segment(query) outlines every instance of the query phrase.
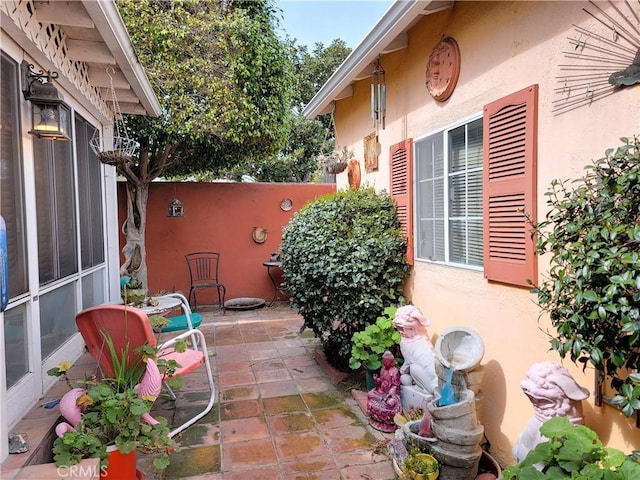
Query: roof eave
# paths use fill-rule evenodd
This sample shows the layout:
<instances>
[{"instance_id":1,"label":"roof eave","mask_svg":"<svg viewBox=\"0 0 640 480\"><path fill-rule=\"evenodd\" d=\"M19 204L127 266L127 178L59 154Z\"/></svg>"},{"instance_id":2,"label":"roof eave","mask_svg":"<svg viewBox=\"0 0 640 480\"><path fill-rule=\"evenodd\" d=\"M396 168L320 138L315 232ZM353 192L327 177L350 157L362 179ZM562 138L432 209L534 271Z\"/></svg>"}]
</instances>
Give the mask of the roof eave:
<instances>
[{"instance_id":1,"label":"roof eave","mask_svg":"<svg viewBox=\"0 0 640 480\"><path fill-rule=\"evenodd\" d=\"M302 111L303 117L311 119L331 111L332 104L344 90L357 80L358 74L380 54L384 51L385 47L410 27L420 15L432 13L451 6L455 2L451 1L422 0L416 1L396 0L384 14L378 22L350 54L321 88Z\"/></svg>"}]
</instances>

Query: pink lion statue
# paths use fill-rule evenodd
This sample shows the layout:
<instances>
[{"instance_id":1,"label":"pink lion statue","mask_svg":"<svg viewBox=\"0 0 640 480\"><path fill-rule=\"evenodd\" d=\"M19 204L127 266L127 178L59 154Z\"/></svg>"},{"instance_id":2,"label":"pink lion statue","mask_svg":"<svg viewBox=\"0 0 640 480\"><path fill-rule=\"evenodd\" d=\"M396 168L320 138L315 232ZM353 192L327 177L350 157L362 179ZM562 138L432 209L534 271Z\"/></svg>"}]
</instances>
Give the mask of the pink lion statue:
<instances>
[{"instance_id":1,"label":"pink lion statue","mask_svg":"<svg viewBox=\"0 0 640 480\"><path fill-rule=\"evenodd\" d=\"M536 445L546 440L538 431L541 425L550 418L558 416L565 416L574 424L584 424L582 405L581 401L589 397L589 391L579 385L562 365L549 361L533 364L529 369L525 378L521 383L521 387L524 393L530 400L534 409L534 414L518 439L512 451L513 457L517 462L521 462Z\"/></svg>"}]
</instances>

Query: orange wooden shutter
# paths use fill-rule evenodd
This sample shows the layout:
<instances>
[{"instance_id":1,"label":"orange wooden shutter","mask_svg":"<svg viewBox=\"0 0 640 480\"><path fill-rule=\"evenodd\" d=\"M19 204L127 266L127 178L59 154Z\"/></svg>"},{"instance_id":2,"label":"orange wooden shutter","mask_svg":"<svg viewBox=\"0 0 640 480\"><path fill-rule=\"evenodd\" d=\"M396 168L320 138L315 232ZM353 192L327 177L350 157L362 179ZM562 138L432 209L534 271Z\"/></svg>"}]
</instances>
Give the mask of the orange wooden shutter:
<instances>
[{"instance_id":1,"label":"orange wooden shutter","mask_svg":"<svg viewBox=\"0 0 640 480\"><path fill-rule=\"evenodd\" d=\"M530 234L531 229L522 211L530 213L532 219L536 219L537 117L538 85L534 85L484 106L483 129L483 149L485 157L483 174L484 270L485 276L488 280L528 287L527 279L537 283L537 262L535 256L535 246Z\"/></svg>"},{"instance_id":2,"label":"orange wooden shutter","mask_svg":"<svg viewBox=\"0 0 640 480\"><path fill-rule=\"evenodd\" d=\"M397 213L401 223L402 232L406 239L407 245L407 251L406 253L408 265L413 265L414 261L413 243L413 210L412 206L413 202L412 185L412 148L413 144L412 139L407 139L390 147L390 195L396 201L397 207Z\"/></svg>"}]
</instances>

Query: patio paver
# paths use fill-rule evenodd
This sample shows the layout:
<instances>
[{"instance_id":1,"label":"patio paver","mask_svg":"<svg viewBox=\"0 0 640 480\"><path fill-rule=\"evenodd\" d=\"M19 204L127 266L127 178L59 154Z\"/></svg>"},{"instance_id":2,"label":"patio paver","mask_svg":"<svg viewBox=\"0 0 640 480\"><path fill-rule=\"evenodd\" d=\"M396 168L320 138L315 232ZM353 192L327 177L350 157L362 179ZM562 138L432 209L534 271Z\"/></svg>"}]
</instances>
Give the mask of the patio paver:
<instances>
[{"instance_id":1,"label":"patio paver","mask_svg":"<svg viewBox=\"0 0 640 480\"><path fill-rule=\"evenodd\" d=\"M217 391L216 404L209 415L176 437L176 450L171 456L171 465L164 471L157 471L150 466L151 457L138 453L138 465L145 473L145 480L171 480L176 479L205 480L266 479L270 480L309 479L330 480L372 478L383 480L396 478L389 458L374 451L380 444L393 436L373 429L351 395L334 385L326 371L316 361L317 340L306 331L301 334L302 318L286 304L275 304L258 310L238 312L201 311L203 318L201 327L207 338ZM189 376L175 403L161 397L154 406L153 414L166 416L170 422L183 417L201 401L198 393L207 389L205 376ZM20 424L14 431L19 432Z\"/></svg>"}]
</instances>

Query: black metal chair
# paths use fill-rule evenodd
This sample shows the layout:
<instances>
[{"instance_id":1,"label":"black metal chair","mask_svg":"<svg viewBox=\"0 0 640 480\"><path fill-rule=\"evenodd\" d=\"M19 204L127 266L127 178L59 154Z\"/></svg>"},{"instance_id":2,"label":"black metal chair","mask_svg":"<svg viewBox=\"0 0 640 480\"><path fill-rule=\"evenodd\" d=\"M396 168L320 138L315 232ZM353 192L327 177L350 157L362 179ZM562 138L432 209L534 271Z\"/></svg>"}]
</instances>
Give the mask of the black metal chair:
<instances>
[{"instance_id":1,"label":"black metal chair","mask_svg":"<svg viewBox=\"0 0 640 480\"><path fill-rule=\"evenodd\" d=\"M220 308L224 309L226 289L224 285L219 281L218 273L219 269L220 253L216 252L196 252L185 255L190 273L190 281L189 302L191 305L191 300L193 295L193 310L195 311L197 307L197 298L196 294L198 290L210 288L215 288L218 293L218 301Z\"/></svg>"}]
</instances>

